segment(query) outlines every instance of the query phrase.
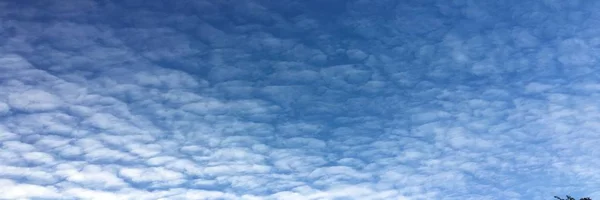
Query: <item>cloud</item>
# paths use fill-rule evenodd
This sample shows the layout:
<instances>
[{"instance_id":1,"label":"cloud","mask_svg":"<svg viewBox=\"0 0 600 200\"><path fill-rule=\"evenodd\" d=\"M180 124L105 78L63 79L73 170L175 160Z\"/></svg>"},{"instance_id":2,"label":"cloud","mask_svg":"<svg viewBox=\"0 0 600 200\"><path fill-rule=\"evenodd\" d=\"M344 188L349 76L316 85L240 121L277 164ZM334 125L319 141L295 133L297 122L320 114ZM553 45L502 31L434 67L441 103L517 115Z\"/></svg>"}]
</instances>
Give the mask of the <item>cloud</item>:
<instances>
[{"instance_id":1,"label":"cloud","mask_svg":"<svg viewBox=\"0 0 600 200\"><path fill-rule=\"evenodd\" d=\"M571 194L580 196L599 195L600 176L595 161L600 152L595 150L598 145L598 78L595 73L599 40L595 12L600 5L593 2L524 1L518 2L416 1L399 4L392 1L333 1L323 4L302 1L266 2L247 0L233 4L214 1L167 3L155 1L145 3L80 1L67 3L21 4L13 2L0 4L2 18L7 19L0 28L0 186L8 191L0 194L0 198L169 199L545 199L554 195Z\"/></svg>"}]
</instances>

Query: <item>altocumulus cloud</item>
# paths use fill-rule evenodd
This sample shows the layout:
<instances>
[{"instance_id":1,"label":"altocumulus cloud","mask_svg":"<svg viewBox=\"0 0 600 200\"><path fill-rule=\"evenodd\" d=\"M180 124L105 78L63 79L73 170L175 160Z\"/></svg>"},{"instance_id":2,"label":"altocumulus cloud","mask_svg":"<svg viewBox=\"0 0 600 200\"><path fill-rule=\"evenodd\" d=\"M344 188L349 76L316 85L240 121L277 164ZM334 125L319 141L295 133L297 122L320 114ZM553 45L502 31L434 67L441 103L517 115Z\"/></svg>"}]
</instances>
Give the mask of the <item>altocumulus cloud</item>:
<instances>
[{"instance_id":1,"label":"altocumulus cloud","mask_svg":"<svg viewBox=\"0 0 600 200\"><path fill-rule=\"evenodd\" d=\"M311 0L263 1L259 0L141 1L66 0L58 2L26 1L2 1L0 8L0 199L389 199L546 199L555 194L564 194L600 196L600 104L600 77L597 70L600 54L600 2L582 0L560 1L511 0L507 1L385 0Z\"/></svg>"}]
</instances>

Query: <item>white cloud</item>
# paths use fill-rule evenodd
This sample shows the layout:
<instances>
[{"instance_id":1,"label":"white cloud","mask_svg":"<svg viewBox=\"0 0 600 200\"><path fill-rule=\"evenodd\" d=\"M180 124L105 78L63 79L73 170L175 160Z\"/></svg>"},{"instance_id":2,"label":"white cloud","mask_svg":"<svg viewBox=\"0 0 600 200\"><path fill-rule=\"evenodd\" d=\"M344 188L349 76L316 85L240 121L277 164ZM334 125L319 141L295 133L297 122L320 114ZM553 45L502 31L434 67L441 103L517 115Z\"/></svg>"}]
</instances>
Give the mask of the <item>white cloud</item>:
<instances>
[{"instance_id":1,"label":"white cloud","mask_svg":"<svg viewBox=\"0 0 600 200\"><path fill-rule=\"evenodd\" d=\"M0 115L5 115L9 113L10 109L9 105L3 102L0 102Z\"/></svg>"},{"instance_id":2,"label":"white cloud","mask_svg":"<svg viewBox=\"0 0 600 200\"><path fill-rule=\"evenodd\" d=\"M134 182L171 182L178 183L183 181L184 175L180 173L170 170L158 167L153 168L124 168L119 170L119 175L123 176L129 179Z\"/></svg>"},{"instance_id":3,"label":"white cloud","mask_svg":"<svg viewBox=\"0 0 600 200\"><path fill-rule=\"evenodd\" d=\"M232 175L241 174L261 174L268 173L271 169L271 167L264 165L260 165L250 164L252 165L244 164L229 164L227 165L208 166L204 168L204 172L209 175L216 176Z\"/></svg>"},{"instance_id":4,"label":"white cloud","mask_svg":"<svg viewBox=\"0 0 600 200\"><path fill-rule=\"evenodd\" d=\"M52 155L42 152L28 152L22 154L23 159L26 161L37 164L45 164L50 165L48 164L53 164L55 160Z\"/></svg>"},{"instance_id":5,"label":"white cloud","mask_svg":"<svg viewBox=\"0 0 600 200\"><path fill-rule=\"evenodd\" d=\"M9 55L5 55L0 58L0 66L3 71L7 72L12 69L14 73L15 70L28 69L32 68L31 64L27 60L20 56L15 54L7 54ZM8 75L9 74L4 74L3 78L4 77Z\"/></svg>"},{"instance_id":6,"label":"white cloud","mask_svg":"<svg viewBox=\"0 0 600 200\"><path fill-rule=\"evenodd\" d=\"M92 188L98 188L102 189L107 188L118 188L125 187L128 185L123 180L115 175L114 170L112 170L95 165L89 165L82 168L83 169L78 169L73 166L66 165L59 167L55 173L62 177L71 182L86 185Z\"/></svg>"},{"instance_id":7,"label":"white cloud","mask_svg":"<svg viewBox=\"0 0 600 200\"><path fill-rule=\"evenodd\" d=\"M31 90L27 90L22 92L14 93L8 95L8 104L14 109L29 112L40 112L53 110L59 108L62 104L60 98L55 95L45 91L36 89Z\"/></svg>"},{"instance_id":8,"label":"white cloud","mask_svg":"<svg viewBox=\"0 0 600 200\"><path fill-rule=\"evenodd\" d=\"M30 184L20 184L15 182L11 180L4 179L0 179L0 186L6 191L0 194L0 198L13 199L41 198L57 198L61 197L60 193L55 188L51 187L46 187L38 185Z\"/></svg>"}]
</instances>

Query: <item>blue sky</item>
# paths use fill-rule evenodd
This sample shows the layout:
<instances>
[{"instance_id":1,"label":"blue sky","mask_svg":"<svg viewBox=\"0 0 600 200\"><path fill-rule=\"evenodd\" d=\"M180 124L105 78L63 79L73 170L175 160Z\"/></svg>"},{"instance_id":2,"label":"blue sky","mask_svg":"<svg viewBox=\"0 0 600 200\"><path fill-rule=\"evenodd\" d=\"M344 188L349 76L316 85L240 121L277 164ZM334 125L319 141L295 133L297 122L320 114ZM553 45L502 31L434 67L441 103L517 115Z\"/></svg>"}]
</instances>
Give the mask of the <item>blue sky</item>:
<instances>
[{"instance_id":1,"label":"blue sky","mask_svg":"<svg viewBox=\"0 0 600 200\"><path fill-rule=\"evenodd\" d=\"M600 103L600 77L598 72L600 52L600 1L516 0L502 1L436 0L321 0L297 0L275 1L254 0L144 1L61 0L57 1L0 1L0 189L0 199L312 199L447 199L451 200L522 199L540 200L567 194L600 198Z\"/></svg>"}]
</instances>

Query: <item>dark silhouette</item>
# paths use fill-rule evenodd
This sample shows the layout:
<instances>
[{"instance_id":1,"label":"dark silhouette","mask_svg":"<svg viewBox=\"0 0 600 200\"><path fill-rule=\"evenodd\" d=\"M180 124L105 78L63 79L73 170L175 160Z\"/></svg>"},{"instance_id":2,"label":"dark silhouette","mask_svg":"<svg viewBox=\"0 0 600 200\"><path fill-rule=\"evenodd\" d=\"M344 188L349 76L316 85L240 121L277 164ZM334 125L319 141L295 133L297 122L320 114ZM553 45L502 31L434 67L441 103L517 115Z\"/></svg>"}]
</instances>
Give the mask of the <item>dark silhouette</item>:
<instances>
[{"instance_id":1,"label":"dark silhouette","mask_svg":"<svg viewBox=\"0 0 600 200\"><path fill-rule=\"evenodd\" d=\"M564 199L557 196L553 196L557 199L560 200L576 200L576 199L568 195L566 197L568 198ZM585 198L580 198L580 200L593 200L589 197L583 197Z\"/></svg>"}]
</instances>

